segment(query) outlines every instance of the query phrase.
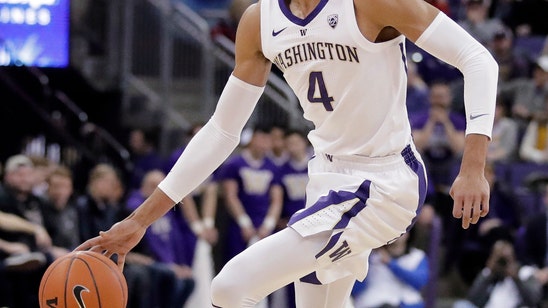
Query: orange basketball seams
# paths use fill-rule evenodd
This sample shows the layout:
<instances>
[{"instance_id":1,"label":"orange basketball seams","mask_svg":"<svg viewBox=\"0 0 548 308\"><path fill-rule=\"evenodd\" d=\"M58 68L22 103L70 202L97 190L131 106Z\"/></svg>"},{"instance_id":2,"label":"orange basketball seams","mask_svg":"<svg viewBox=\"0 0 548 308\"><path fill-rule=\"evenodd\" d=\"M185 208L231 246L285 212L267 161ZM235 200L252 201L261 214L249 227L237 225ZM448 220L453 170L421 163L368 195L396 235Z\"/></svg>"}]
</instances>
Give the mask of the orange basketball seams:
<instances>
[{"instance_id":1,"label":"orange basketball seams","mask_svg":"<svg viewBox=\"0 0 548 308\"><path fill-rule=\"evenodd\" d=\"M44 275L40 285L39 294L40 308L122 308L126 307L128 295L126 280L114 262L100 254L88 251L80 251L71 253L58 259L49 266Z\"/></svg>"}]
</instances>

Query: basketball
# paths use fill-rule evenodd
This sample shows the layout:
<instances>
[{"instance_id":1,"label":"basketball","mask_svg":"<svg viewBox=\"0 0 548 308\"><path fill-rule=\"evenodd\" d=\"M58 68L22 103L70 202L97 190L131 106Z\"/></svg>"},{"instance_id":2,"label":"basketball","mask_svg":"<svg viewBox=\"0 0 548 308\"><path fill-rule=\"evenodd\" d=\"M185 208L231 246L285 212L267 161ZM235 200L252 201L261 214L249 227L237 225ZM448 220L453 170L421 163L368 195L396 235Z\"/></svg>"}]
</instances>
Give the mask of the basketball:
<instances>
[{"instance_id":1,"label":"basketball","mask_svg":"<svg viewBox=\"0 0 548 308\"><path fill-rule=\"evenodd\" d=\"M72 252L54 261L47 269L41 281L39 291L39 302L40 308L94 308L98 307L119 308L125 308L127 303L128 294L126 281L122 273L114 262L101 254L89 251Z\"/></svg>"}]
</instances>

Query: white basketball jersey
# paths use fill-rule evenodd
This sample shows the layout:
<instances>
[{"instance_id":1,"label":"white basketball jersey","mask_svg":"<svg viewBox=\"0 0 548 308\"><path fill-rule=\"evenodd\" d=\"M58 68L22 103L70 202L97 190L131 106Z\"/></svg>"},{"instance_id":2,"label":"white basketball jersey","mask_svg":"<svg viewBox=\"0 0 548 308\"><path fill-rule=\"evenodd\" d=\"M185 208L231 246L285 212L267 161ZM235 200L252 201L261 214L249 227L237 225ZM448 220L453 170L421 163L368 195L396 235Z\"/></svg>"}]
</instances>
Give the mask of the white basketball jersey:
<instances>
[{"instance_id":1,"label":"white basketball jersey","mask_svg":"<svg viewBox=\"0 0 548 308\"><path fill-rule=\"evenodd\" d=\"M314 123L315 127L309 134L309 139L317 152L338 155L362 155L374 157L400 153L403 148L411 142L411 132L405 104L407 82L405 48L405 38L401 36L383 43L372 43L363 36L358 27L354 11L353 0L322 0L310 15L303 20L293 15L283 0L261 0L261 27L262 47L264 55L280 68L286 80L297 96L304 111L304 117Z\"/></svg>"}]
</instances>

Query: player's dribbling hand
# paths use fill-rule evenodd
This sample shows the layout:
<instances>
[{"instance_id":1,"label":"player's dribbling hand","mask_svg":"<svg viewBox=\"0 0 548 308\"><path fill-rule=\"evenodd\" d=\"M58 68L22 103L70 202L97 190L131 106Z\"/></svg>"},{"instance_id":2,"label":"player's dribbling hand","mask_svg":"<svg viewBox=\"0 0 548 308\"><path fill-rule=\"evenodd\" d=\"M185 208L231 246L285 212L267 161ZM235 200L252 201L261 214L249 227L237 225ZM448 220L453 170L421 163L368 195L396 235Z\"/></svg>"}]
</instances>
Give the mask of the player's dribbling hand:
<instances>
[{"instance_id":1,"label":"player's dribbling hand","mask_svg":"<svg viewBox=\"0 0 548 308\"><path fill-rule=\"evenodd\" d=\"M123 270L126 255L132 248L136 246L145 234L146 228L131 218L128 218L115 224L106 232L100 232L99 236L89 239L76 248L75 250L90 250L96 252L101 253L110 258L112 255L117 254L117 259L118 267Z\"/></svg>"},{"instance_id":2,"label":"player's dribbling hand","mask_svg":"<svg viewBox=\"0 0 548 308\"><path fill-rule=\"evenodd\" d=\"M474 176L470 176L461 173L456 178L450 190L450 194L454 201L453 208L453 216L458 219L462 219L462 226L465 230L472 224L476 224L480 217L485 217L489 211L489 185L482 173Z\"/></svg>"}]
</instances>

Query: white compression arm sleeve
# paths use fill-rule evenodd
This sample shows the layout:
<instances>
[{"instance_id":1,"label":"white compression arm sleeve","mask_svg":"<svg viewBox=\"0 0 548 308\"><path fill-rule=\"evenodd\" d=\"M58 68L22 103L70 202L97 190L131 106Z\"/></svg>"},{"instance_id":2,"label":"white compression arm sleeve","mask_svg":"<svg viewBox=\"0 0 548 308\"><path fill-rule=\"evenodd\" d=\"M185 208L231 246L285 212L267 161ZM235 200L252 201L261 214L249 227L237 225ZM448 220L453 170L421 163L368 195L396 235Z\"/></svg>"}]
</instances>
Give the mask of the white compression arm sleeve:
<instances>
[{"instance_id":1,"label":"white compression arm sleeve","mask_svg":"<svg viewBox=\"0 0 548 308\"><path fill-rule=\"evenodd\" d=\"M416 41L416 45L443 61L458 68L464 76L464 98L467 123L466 134L482 134L491 137L497 91L498 73L498 66L488 50L457 24L443 13L441 11L430 25Z\"/></svg>"},{"instance_id":2,"label":"white compression arm sleeve","mask_svg":"<svg viewBox=\"0 0 548 308\"><path fill-rule=\"evenodd\" d=\"M158 186L166 195L176 203L180 201L206 179L215 169L219 167L238 145L242 130L251 115L258 100L264 91L264 87L258 87L247 83L231 75L220 97L215 111L211 118L197 134L191 140L180 157L164 180Z\"/></svg>"}]
</instances>

